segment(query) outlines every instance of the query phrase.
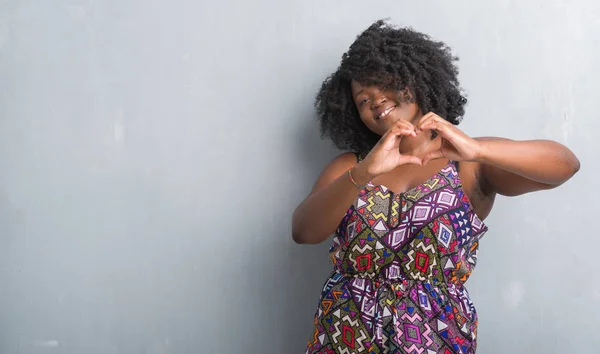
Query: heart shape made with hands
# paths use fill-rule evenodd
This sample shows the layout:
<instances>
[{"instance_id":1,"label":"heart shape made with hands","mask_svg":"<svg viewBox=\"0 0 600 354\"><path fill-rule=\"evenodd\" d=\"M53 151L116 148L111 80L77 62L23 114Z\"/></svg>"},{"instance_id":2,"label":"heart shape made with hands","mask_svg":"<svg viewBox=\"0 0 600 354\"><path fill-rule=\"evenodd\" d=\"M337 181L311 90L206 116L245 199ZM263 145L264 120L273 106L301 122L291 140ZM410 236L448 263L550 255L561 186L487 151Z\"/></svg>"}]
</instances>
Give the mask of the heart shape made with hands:
<instances>
[{"instance_id":1,"label":"heart shape made with hands","mask_svg":"<svg viewBox=\"0 0 600 354\"><path fill-rule=\"evenodd\" d=\"M418 159L424 165L433 160L445 158L458 161L463 160L472 160L476 158L479 150L479 142L464 133L454 125L433 112L430 112L425 115L414 125L408 122L401 122L395 132L398 136L398 149L400 149L400 142L405 135L414 138L426 132L430 134L431 140L422 140L422 144L435 141L439 136L440 140L438 145L437 141L433 150L426 153L422 157L411 155L406 155L399 151L399 152L405 159L409 159L409 163L416 163Z\"/></svg>"}]
</instances>

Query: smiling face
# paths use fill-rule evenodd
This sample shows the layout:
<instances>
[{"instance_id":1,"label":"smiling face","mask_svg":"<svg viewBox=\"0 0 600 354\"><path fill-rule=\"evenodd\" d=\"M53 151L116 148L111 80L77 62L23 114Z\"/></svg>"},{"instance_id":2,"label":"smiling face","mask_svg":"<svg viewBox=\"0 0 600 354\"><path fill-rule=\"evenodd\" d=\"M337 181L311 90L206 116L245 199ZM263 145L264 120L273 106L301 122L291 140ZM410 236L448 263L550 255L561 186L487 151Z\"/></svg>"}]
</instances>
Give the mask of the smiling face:
<instances>
[{"instance_id":1,"label":"smiling face","mask_svg":"<svg viewBox=\"0 0 600 354\"><path fill-rule=\"evenodd\" d=\"M387 88L375 85L363 85L357 81L352 80L351 85L352 96L362 121L370 130L382 136L395 122L401 119L410 122L414 124L422 115L421 111L413 99L407 99L406 95L413 96L408 90L400 92L392 88Z\"/></svg>"}]
</instances>

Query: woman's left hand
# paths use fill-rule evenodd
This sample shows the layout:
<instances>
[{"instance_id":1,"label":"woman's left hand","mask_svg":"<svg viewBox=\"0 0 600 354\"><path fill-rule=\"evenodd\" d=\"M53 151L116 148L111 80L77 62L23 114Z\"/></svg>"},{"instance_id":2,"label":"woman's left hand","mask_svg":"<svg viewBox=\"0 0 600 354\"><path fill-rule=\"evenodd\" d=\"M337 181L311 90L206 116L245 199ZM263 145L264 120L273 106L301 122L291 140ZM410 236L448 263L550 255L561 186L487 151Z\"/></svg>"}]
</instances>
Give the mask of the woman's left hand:
<instances>
[{"instance_id":1,"label":"woman's left hand","mask_svg":"<svg viewBox=\"0 0 600 354\"><path fill-rule=\"evenodd\" d=\"M421 131L436 131L442 140L439 149L428 153L423 159L423 165L434 159L446 158L457 161L474 161L479 157L480 149L480 143L475 139L470 137L457 128L457 127L431 111L421 118L417 124L417 129Z\"/></svg>"}]
</instances>

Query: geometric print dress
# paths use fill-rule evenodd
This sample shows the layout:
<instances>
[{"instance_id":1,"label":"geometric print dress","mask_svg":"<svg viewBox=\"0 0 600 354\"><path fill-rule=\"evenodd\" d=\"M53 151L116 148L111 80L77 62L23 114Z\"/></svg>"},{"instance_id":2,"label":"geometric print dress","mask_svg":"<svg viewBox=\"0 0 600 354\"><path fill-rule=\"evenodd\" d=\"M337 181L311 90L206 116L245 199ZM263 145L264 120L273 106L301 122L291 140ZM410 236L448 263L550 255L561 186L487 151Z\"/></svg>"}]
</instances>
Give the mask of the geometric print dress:
<instances>
[{"instance_id":1,"label":"geometric print dress","mask_svg":"<svg viewBox=\"0 0 600 354\"><path fill-rule=\"evenodd\" d=\"M445 167L425 182L398 195L382 185L368 184L361 192L340 223L335 233L330 253L334 270L324 285L314 319L314 328L307 347L306 354L319 353L365 353L474 354L476 349L477 314L464 285L476 265L479 241L488 229L475 213L462 188L458 173L458 163L450 161Z\"/></svg>"}]
</instances>

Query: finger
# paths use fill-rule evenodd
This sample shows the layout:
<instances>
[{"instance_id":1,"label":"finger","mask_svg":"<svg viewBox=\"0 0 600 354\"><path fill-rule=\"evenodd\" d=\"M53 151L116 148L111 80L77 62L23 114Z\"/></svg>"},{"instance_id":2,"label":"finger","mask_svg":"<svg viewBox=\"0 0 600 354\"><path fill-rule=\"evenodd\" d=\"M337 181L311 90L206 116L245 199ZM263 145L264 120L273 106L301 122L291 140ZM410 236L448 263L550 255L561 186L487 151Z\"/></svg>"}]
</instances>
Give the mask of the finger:
<instances>
[{"instance_id":1,"label":"finger","mask_svg":"<svg viewBox=\"0 0 600 354\"><path fill-rule=\"evenodd\" d=\"M395 123L394 127L401 128L406 128L411 130L416 131L416 130L415 126L411 123L407 121L403 120L399 120Z\"/></svg>"},{"instance_id":2,"label":"finger","mask_svg":"<svg viewBox=\"0 0 600 354\"><path fill-rule=\"evenodd\" d=\"M397 131L397 135L400 136L411 136L416 137L416 133L414 129L404 128L402 128Z\"/></svg>"},{"instance_id":3,"label":"finger","mask_svg":"<svg viewBox=\"0 0 600 354\"><path fill-rule=\"evenodd\" d=\"M396 134L396 126L392 126L384 133L381 139L381 141L383 141L389 138L389 136L392 136Z\"/></svg>"},{"instance_id":4,"label":"finger","mask_svg":"<svg viewBox=\"0 0 600 354\"><path fill-rule=\"evenodd\" d=\"M409 135L416 136L416 132L413 127L404 125L396 125L391 128L393 134L398 135Z\"/></svg>"},{"instance_id":5,"label":"finger","mask_svg":"<svg viewBox=\"0 0 600 354\"><path fill-rule=\"evenodd\" d=\"M426 115L419 121L418 126L421 130L423 126L424 126L431 123L432 122L437 122L441 124L445 124L448 123L447 121L438 115L434 113L431 112Z\"/></svg>"},{"instance_id":6,"label":"finger","mask_svg":"<svg viewBox=\"0 0 600 354\"><path fill-rule=\"evenodd\" d=\"M389 130L389 131L385 133L381 139L380 138L379 144L384 147L390 146L394 144L394 140L396 139L396 135L392 129Z\"/></svg>"},{"instance_id":7,"label":"finger","mask_svg":"<svg viewBox=\"0 0 600 354\"><path fill-rule=\"evenodd\" d=\"M441 133L446 130L444 125L440 122L436 120L432 119L419 126L421 130L435 130Z\"/></svg>"},{"instance_id":8,"label":"finger","mask_svg":"<svg viewBox=\"0 0 600 354\"><path fill-rule=\"evenodd\" d=\"M423 158L423 165L425 165L430 161L438 159L445 158L446 157L442 150L440 149L437 150L429 153Z\"/></svg>"},{"instance_id":9,"label":"finger","mask_svg":"<svg viewBox=\"0 0 600 354\"><path fill-rule=\"evenodd\" d=\"M416 124L417 128L419 131L423 130L422 127L432 121L436 115L434 113L430 112L423 116Z\"/></svg>"},{"instance_id":10,"label":"finger","mask_svg":"<svg viewBox=\"0 0 600 354\"><path fill-rule=\"evenodd\" d=\"M401 141L403 136L411 136L416 137L416 133L412 130L405 128L401 128L393 127L383 136L381 141L384 146L389 147L393 146L397 144Z\"/></svg>"},{"instance_id":11,"label":"finger","mask_svg":"<svg viewBox=\"0 0 600 354\"><path fill-rule=\"evenodd\" d=\"M421 117L420 122L424 121L428 119L430 119L435 116L437 115L433 112L429 112L427 113Z\"/></svg>"},{"instance_id":12,"label":"finger","mask_svg":"<svg viewBox=\"0 0 600 354\"><path fill-rule=\"evenodd\" d=\"M417 133L414 126L410 122L399 120L387 130L382 137L380 141L388 141L390 136L408 135L417 137L416 136Z\"/></svg>"},{"instance_id":13,"label":"finger","mask_svg":"<svg viewBox=\"0 0 600 354\"><path fill-rule=\"evenodd\" d=\"M419 119L419 123L424 122L426 120L430 119L436 115L436 114L432 112L429 112L425 114Z\"/></svg>"}]
</instances>

